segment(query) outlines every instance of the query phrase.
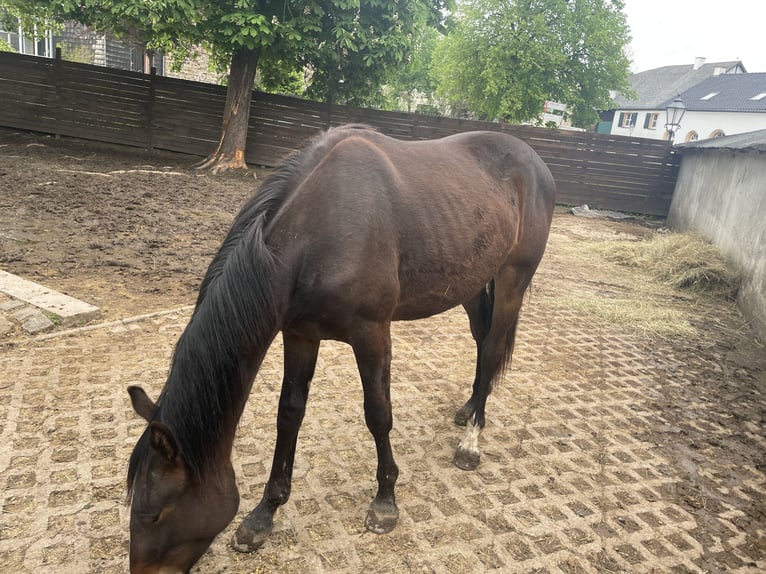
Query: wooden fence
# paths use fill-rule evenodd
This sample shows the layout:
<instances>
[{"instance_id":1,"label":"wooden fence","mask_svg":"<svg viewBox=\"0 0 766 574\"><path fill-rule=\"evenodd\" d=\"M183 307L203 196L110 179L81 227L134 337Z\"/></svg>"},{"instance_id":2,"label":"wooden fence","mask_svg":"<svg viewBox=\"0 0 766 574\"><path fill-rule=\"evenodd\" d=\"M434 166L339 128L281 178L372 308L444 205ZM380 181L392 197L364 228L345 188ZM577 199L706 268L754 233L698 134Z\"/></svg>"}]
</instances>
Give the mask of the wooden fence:
<instances>
[{"instance_id":1,"label":"wooden fence","mask_svg":"<svg viewBox=\"0 0 766 574\"><path fill-rule=\"evenodd\" d=\"M667 215L681 159L668 142L646 139L393 112L318 103L295 98L255 92L251 109L246 160L253 165L273 166L317 131L350 122L366 123L387 134L402 139L430 139L470 130L495 130L513 134L530 144L549 166L558 185L559 203L663 216ZM217 144L225 101L225 87L51 59L0 52L0 126L128 145L164 149L203 156L211 153Z\"/></svg>"}]
</instances>

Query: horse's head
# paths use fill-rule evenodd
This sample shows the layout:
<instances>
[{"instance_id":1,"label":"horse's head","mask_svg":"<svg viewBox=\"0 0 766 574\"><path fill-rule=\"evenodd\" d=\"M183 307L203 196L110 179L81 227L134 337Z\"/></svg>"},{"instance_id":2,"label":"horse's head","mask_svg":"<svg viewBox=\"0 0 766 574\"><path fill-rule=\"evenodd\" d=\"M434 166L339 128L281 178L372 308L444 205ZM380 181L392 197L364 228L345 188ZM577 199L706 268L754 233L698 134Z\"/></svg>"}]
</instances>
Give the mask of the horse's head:
<instances>
[{"instance_id":1,"label":"horse's head","mask_svg":"<svg viewBox=\"0 0 766 574\"><path fill-rule=\"evenodd\" d=\"M132 494L130 524L130 569L132 574L187 572L205 552L215 538L232 520L238 509L239 497L231 464L228 460L225 469L214 478L201 484L190 474L172 430L163 423L152 420L156 406L140 387L130 387L128 391L135 411L149 422L143 440L148 441L148 447L131 480Z\"/></svg>"}]
</instances>

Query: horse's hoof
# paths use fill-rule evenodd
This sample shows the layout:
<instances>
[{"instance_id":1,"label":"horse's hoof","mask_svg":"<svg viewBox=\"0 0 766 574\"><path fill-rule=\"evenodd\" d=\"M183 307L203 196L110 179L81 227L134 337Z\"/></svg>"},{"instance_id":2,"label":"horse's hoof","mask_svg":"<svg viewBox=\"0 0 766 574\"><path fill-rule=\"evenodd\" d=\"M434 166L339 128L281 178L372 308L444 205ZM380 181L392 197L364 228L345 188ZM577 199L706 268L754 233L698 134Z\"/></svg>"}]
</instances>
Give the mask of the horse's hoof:
<instances>
[{"instance_id":1,"label":"horse's hoof","mask_svg":"<svg viewBox=\"0 0 766 574\"><path fill-rule=\"evenodd\" d=\"M467 471L474 470L478 467L480 460L480 452L470 450L466 450L458 448L456 451L454 459L454 464L459 468Z\"/></svg>"},{"instance_id":2,"label":"horse's hoof","mask_svg":"<svg viewBox=\"0 0 766 574\"><path fill-rule=\"evenodd\" d=\"M465 405L457 411L454 417L454 423L459 426L466 426L469 420L473 414L473 410Z\"/></svg>"},{"instance_id":3,"label":"horse's hoof","mask_svg":"<svg viewBox=\"0 0 766 574\"><path fill-rule=\"evenodd\" d=\"M392 531L395 527L397 523L399 512L395 504L391 503L384 503L373 501L368 511L365 523L367 530L376 534L384 534Z\"/></svg>"},{"instance_id":4,"label":"horse's hoof","mask_svg":"<svg viewBox=\"0 0 766 574\"><path fill-rule=\"evenodd\" d=\"M269 535L273 529L273 521L255 520L251 520L249 515L240 525L232 538L231 545L234 550L245 553L255 551L262 547Z\"/></svg>"}]
</instances>

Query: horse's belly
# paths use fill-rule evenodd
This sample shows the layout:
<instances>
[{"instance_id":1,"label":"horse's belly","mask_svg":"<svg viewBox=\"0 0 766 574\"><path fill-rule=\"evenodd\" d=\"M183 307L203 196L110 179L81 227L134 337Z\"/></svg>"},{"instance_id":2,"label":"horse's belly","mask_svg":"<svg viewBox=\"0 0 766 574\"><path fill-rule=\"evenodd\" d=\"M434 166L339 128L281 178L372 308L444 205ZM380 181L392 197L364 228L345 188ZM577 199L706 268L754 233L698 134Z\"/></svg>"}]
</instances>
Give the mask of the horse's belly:
<instances>
[{"instance_id":1,"label":"horse's belly","mask_svg":"<svg viewBox=\"0 0 766 574\"><path fill-rule=\"evenodd\" d=\"M506 262L512 250L517 226L517 214L499 199L493 203L484 195L482 206L471 208L465 205L457 210L453 202L446 202L435 218L439 225L430 225L424 216L421 225L411 225L400 232L398 267L399 300L393 315L394 320L418 319L438 314L472 299L487 285ZM419 213L428 211L424 207Z\"/></svg>"},{"instance_id":2,"label":"horse's belly","mask_svg":"<svg viewBox=\"0 0 766 574\"><path fill-rule=\"evenodd\" d=\"M474 268L463 274L454 274L447 276L421 277L419 281L412 278L401 280L399 300L393 314L393 320L414 320L428 317L441 313L470 300L478 294L491 280L496 270L496 266L482 266L482 268Z\"/></svg>"},{"instance_id":3,"label":"horse's belly","mask_svg":"<svg viewBox=\"0 0 766 574\"><path fill-rule=\"evenodd\" d=\"M462 301L450 300L439 298L432 298L424 301L408 302L396 308L392 320L397 321L406 321L422 319L436 315L446 311L462 303Z\"/></svg>"}]
</instances>

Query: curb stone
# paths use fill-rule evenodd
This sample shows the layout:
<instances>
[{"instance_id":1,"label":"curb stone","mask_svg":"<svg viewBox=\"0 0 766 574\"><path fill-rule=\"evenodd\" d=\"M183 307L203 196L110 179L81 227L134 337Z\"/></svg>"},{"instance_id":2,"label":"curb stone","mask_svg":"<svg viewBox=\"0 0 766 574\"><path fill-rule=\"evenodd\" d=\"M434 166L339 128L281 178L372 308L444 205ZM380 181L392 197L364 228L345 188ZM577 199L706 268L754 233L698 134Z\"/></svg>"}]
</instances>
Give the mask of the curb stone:
<instances>
[{"instance_id":1,"label":"curb stone","mask_svg":"<svg viewBox=\"0 0 766 574\"><path fill-rule=\"evenodd\" d=\"M7 334L13 327L13 323L7 320L4 316L0 315L0 336Z\"/></svg>"},{"instance_id":2,"label":"curb stone","mask_svg":"<svg viewBox=\"0 0 766 574\"><path fill-rule=\"evenodd\" d=\"M26 333L34 335L51 329L56 324L48 316L39 309L18 300L12 300L0 306L0 336L11 334L17 326L23 329Z\"/></svg>"},{"instance_id":3,"label":"curb stone","mask_svg":"<svg viewBox=\"0 0 766 574\"><path fill-rule=\"evenodd\" d=\"M58 324L65 326L95 318L100 313L98 308L33 282L0 270L0 336L11 336L18 328L32 335L48 331ZM56 316L53 321L50 316Z\"/></svg>"},{"instance_id":4,"label":"curb stone","mask_svg":"<svg viewBox=\"0 0 766 574\"><path fill-rule=\"evenodd\" d=\"M49 329L53 327L54 323L40 311L35 310L22 324L22 328L30 334L35 334Z\"/></svg>"}]
</instances>

